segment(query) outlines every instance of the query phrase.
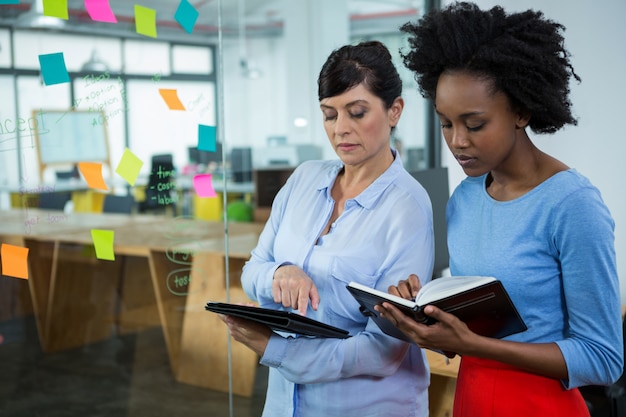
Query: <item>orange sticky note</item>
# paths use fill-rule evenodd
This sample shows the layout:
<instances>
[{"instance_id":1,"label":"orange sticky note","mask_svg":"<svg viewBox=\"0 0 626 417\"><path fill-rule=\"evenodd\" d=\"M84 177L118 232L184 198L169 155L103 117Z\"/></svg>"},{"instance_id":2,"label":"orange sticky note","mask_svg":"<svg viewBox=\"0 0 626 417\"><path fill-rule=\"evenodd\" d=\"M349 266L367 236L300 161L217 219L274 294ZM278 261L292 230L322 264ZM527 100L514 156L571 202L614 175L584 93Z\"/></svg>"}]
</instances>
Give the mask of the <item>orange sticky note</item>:
<instances>
[{"instance_id":1,"label":"orange sticky note","mask_svg":"<svg viewBox=\"0 0 626 417\"><path fill-rule=\"evenodd\" d=\"M98 189L108 191L108 187L104 180L102 173L102 163L84 162L79 162L78 165L79 170L82 174L90 188Z\"/></svg>"},{"instance_id":2,"label":"orange sticky note","mask_svg":"<svg viewBox=\"0 0 626 417\"><path fill-rule=\"evenodd\" d=\"M200 174L193 177L193 182L194 188L198 197L209 198L216 197L217 195L213 187L212 182L212 174Z\"/></svg>"},{"instance_id":3,"label":"orange sticky note","mask_svg":"<svg viewBox=\"0 0 626 417\"><path fill-rule=\"evenodd\" d=\"M2 275L25 279L28 279L28 269L27 260L29 249L27 248L6 244L2 244L0 248L0 254L2 270Z\"/></svg>"},{"instance_id":4,"label":"orange sticky note","mask_svg":"<svg viewBox=\"0 0 626 417\"><path fill-rule=\"evenodd\" d=\"M115 261L114 248L114 231L110 230L104 230L92 229L91 232L96 254L97 259Z\"/></svg>"},{"instance_id":5,"label":"orange sticky note","mask_svg":"<svg viewBox=\"0 0 626 417\"><path fill-rule=\"evenodd\" d=\"M186 110L184 106L178 97L177 90L173 89L159 89L159 92L164 100L168 106L170 110Z\"/></svg>"}]
</instances>

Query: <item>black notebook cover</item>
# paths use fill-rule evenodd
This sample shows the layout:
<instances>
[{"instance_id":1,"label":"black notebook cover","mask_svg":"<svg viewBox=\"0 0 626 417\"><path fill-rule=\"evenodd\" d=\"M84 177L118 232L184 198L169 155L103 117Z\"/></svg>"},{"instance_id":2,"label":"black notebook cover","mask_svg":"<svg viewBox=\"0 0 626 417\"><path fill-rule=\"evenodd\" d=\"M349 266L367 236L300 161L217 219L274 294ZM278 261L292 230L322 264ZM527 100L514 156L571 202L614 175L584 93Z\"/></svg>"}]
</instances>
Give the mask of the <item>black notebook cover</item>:
<instances>
[{"instance_id":1,"label":"black notebook cover","mask_svg":"<svg viewBox=\"0 0 626 417\"><path fill-rule=\"evenodd\" d=\"M212 312L239 317L254 321L266 325L274 330L314 337L343 338L349 337L349 332L345 330L291 312L244 305L234 304L219 302L208 302L205 309Z\"/></svg>"},{"instance_id":2,"label":"black notebook cover","mask_svg":"<svg viewBox=\"0 0 626 417\"><path fill-rule=\"evenodd\" d=\"M494 281L489 283L458 294L429 303L447 312L455 315L469 326L471 330L480 335L496 338L500 338L524 331L527 327L506 292L500 281ZM361 313L372 318L384 333L389 335L407 341L411 340L388 320L381 317L374 307L388 301L416 321L426 324L432 324L436 321L422 312L424 306L407 307L393 301L357 288L346 286L359 303Z\"/></svg>"}]
</instances>

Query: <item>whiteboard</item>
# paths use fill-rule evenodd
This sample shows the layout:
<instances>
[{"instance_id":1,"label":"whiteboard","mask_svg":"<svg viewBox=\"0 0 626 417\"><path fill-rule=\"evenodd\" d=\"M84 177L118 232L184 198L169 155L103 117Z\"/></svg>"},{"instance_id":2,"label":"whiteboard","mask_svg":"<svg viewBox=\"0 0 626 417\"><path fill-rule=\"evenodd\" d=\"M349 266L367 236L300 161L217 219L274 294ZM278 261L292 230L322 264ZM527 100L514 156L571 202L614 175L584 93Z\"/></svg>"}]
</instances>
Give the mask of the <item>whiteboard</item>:
<instances>
[{"instance_id":1,"label":"whiteboard","mask_svg":"<svg viewBox=\"0 0 626 417\"><path fill-rule=\"evenodd\" d=\"M109 153L106 126L103 113L95 111L77 111L39 110L32 113L37 123L36 135L39 160L42 169L45 165L84 162L104 162L109 163Z\"/></svg>"}]
</instances>

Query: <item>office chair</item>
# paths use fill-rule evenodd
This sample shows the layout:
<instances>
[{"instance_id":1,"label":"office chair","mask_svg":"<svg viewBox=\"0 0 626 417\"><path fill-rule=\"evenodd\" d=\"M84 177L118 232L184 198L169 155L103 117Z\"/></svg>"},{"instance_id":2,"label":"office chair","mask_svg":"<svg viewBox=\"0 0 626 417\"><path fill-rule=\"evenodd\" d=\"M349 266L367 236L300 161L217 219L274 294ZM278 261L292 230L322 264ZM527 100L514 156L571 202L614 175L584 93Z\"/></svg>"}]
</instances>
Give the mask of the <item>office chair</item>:
<instances>
[{"instance_id":1,"label":"office chair","mask_svg":"<svg viewBox=\"0 0 626 417\"><path fill-rule=\"evenodd\" d=\"M123 196L117 195L107 194L104 199L102 213L111 213L132 214L135 203L134 197L131 195L127 195Z\"/></svg>"},{"instance_id":2,"label":"office chair","mask_svg":"<svg viewBox=\"0 0 626 417\"><path fill-rule=\"evenodd\" d=\"M619 379L613 384L606 388L606 394L609 400L610 404L611 417L621 417L626 416L626 368ZM626 316L623 320L624 352L624 356L626 357Z\"/></svg>"},{"instance_id":3,"label":"office chair","mask_svg":"<svg viewBox=\"0 0 626 417\"><path fill-rule=\"evenodd\" d=\"M71 192L45 192L38 195L39 199L38 208L43 209L60 210L64 210L66 204L71 198Z\"/></svg>"},{"instance_id":4,"label":"office chair","mask_svg":"<svg viewBox=\"0 0 626 417\"><path fill-rule=\"evenodd\" d=\"M139 212L143 213L148 212L164 212L169 205L176 213L176 204L177 196L175 190L175 170L172 154L152 155L151 170L145 190L145 199L139 205Z\"/></svg>"},{"instance_id":5,"label":"office chair","mask_svg":"<svg viewBox=\"0 0 626 417\"><path fill-rule=\"evenodd\" d=\"M626 370L616 382L608 386L584 386L579 388L587 404L589 410L592 417L622 417L626 416ZM624 351L626 356L626 317L623 321L624 343Z\"/></svg>"}]
</instances>

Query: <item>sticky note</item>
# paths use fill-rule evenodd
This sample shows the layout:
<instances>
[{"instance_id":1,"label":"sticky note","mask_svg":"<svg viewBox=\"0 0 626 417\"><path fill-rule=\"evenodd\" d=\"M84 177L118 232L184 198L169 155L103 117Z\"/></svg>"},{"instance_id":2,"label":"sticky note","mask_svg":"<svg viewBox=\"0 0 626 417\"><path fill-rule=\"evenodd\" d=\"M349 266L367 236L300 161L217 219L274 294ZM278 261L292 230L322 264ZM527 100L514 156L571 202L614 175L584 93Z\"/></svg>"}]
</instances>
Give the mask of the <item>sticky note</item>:
<instances>
[{"instance_id":1,"label":"sticky note","mask_svg":"<svg viewBox=\"0 0 626 417\"><path fill-rule=\"evenodd\" d=\"M55 17L67 20L68 18L68 7L67 0L43 0L43 15L48 16Z\"/></svg>"},{"instance_id":2,"label":"sticky note","mask_svg":"<svg viewBox=\"0 0 626 417\"><path fill-rule=\"evenodd\" d=\"M177 90L173 89L159 89L160 94L168 106L170 110L186 110L184 106L178 97Z\"/></svg>"},{"instance_id":3,"label":"sticky note","mask_svg":"<svg viewBox=\"0 0 626 417\"><path fill-rule=\"evenodd\" d=\"M108 187L103 177L102 172L102 163L84 162L78 162L78 168L90 188L108 191Z\"/></svg>"},{"instance_id":4,"label":"sticky note","mask_svg":"<svg viewBox=\"0 0 626 417\"><path fill-rule=\"evenodd\" d=\"M19 4L20 0L0 0L0 5L6 5Z\"/></svg>"},{"instance_id":5,"label":"sticky note","mask_svg":"<svg viewBox=\"0 0 626 417\"><path fill-rule=\"evenodd\" d=\"M113 23L117 23L117 19L112 10L109 3L109 0L85 0L84 4L87 12L92 20L102 22Z\"/></svg>"},{"instance_id":6,"label":"sticky note","mask_svg":"<svg viewBox=\"0 0 626 417\"><path fill-rule=\"evenodd\" d=\"M114 248L114 231L110 230L106 230L92 229L91 232L97 259L115 261Z\"/></svg>"},{"instance_id":7,"label":"sticky note","mask_svg":"<svg viewBox=\"0 0 626 417\"><path fill-rule=\"evenodd\" d=\"M136 32L139 34L155 38L157 37L156 18L156 10L138 5L135 5L134 8L135 14Z\"/></svg>"},{"instance_id":8,"label":"sticky note","mask_svg":"<svg viewBox=\"0 0 626 417\"><path fill-rule=\"evenodd\" d=\"M199 13L187 0L181 0L178 7L174 17L181 26L187 32L191 34L197 20Z\"/></svg>"},{"instance_id":9,"label":"sticky note","mask_svg":"<svg viewBox=\"0 0 626 417\"><path fill-rule=\"evenodd\" d=\"M217 196L212 183L212 174L200 174L193 177L194 188L198 197L209 198Z\"/></svg>"},{"instance_id":10,"label":"sticky note","mask_svg":"<svg viewBox=\"0 0 626 417\"><path fill-rule=\"evenodd\" d=\"M143 162L134 154L127 148L126 148L115 171L119 175L123 178L132 186L134 186L142 166L143 166Z\"/></svg>"},{"instance_id":11,"label":"sticky note","mask_svg":"<svg viewBox=\"0 0 626 417\"><path fill-rule=\"evenodd\" d=\"M27 261L29 249L22 247L6 244L2 244L0 248L0 254L2 270L2 275L9 276L17 278L28 279L28 266Z\"/></svg>"},{"instance_id":12,"label":"sticky note","mask_svg":"<svg viewBox=\"0 0 626 417\"><path fill-rule=\"evenodd\" d=\"M56 53L39 55L39 59L43 80L46 85L51 85L70 82L70 78L65 64L63 52Z\"/></svg>"},{"instance_id":13,"label":"sticky note","mask_svg":"<svg viewBox=\"0 0 626 417\"><path fill-rule=\"evenodd\" d=\"M200 123L198 130L198 144L197 148L204 151L215 152L216 150L216 127L212 126L202 125Z\"/></svg>"}]
</instances>

